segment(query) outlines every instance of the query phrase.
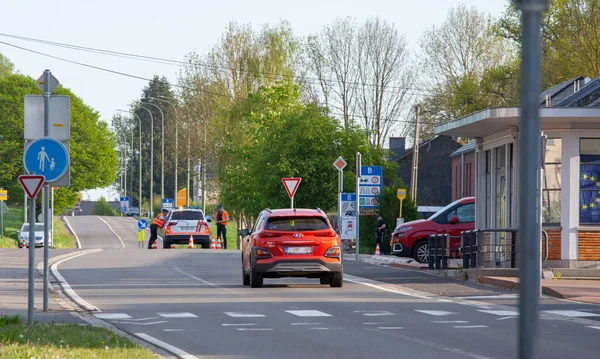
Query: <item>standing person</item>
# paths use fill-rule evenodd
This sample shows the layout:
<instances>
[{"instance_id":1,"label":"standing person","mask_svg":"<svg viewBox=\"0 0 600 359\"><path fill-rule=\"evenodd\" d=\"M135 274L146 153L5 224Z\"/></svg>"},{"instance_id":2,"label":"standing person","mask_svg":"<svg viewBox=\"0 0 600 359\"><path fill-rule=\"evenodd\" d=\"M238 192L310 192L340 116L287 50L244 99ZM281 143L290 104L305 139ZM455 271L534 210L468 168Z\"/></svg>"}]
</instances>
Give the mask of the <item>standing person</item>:
<instances>
[{"instance_id":1,"label":"standing person","mask_svg":"<svg viewBox=\"0 0 600 359\"><path fill-rule=\"evenodd\" d=\"M377 221L376 238L376 243L379 244L380 252L381 255L384 255L384 237L386 225L381 215L377 216L378 223Z\"/></svg>"},{"instance_id":2,"label":"standing person","mask_svg":"<svg viewBox=\"0 0 600 359\"><path fill-rule=\"evenodd\" d=\"M217 211L215 215L216 220L217 232L217 238L222 238L222 249L227 249L226 228L227 223L229 218L228 217L228 212L223 209L223 204L218 204ZM222 233L222 237L221 236Z\"/></svg>"},{"instance_id":3,"label":"standing person","mask_svg":"<svg viewBox=\"0 0 600 359\"><path fill-rule=\"evenodd\" d=\"M150 230L151 234L149 241L148 249L152 249L152 245L156 240L158 235L157 233L157 229L159 228L163 228L167 217L169 212L169 210L165 208L163 208L161 213L158 214L150 226Z\"/></svg>"}]
</instances>

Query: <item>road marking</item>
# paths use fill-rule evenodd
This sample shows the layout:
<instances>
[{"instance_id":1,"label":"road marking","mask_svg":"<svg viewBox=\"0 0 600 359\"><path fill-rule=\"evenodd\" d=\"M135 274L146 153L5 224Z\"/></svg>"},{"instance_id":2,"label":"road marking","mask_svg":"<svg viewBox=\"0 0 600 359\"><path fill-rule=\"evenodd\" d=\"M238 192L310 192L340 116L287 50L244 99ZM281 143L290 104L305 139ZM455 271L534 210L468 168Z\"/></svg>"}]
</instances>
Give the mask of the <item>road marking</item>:
<instances>
[{"instance_id":1,"label":"road marking","mask_svg":"<svg viewBox=\"0 0 600 359\"><path fill-rule=\"evenodd\" d=\"M119 240L121 242L122 248L124 248L126 247L122 239L121 238L113 229L106 221L99 216L95 216L107 225L111 231Z\"/></svg>"},{"instance_id":2,"label":"road marking","mask_svg":"<svg viewBox=\"0 0 600 359\"><path fill-rule=\"evenodd\" d=\"M180 313L157 313L158 315L163 317L166 318L197 318L197 316L191 313L187 312L182 312Z\"/></svg>"},{"instance_id":3,"label":"road marking","mask_svg":"<svg viewBox=\"0 0 600 359\"><path fill-rule=\"evenodd\" d=\"M236 330L241 331L271 331L274 329L270 328L236 328Z\"/></svg>"},{"instance_id":4,"label":"road marking","mask_svg":"<svg viewBox=\"0 0 600 359\"><path fill-rule=\"evenodd\" d=\"M147 334L143 333L133 333L137 336L150 343L158 346L172 353L177 356L181 359L198 359L197 357L169 344L151 336Z\"/></svg>"},{"instance_id":5,"label":"road marking","mask_svg":"<svg viewBox=\"0 0 600 359\"><path fill-rule=\"evenodd\" d=\"M392 293L399 294L416 298L425 299L434 299L430 296L420 295L416 294L405 291L383 287L383 286L371 283L365 282L365 278L357 277L350 275L344 274L344 280L349 282L363 285L380 290Z\"/></svg>"},{"instance_id":6,"label":"road marking","mask_svg":"<svg viewBox=\"0 0 600 359\"><path fill-rule=\"evenodd\" d=\"M265 315L261 314L254 313L250 313L232 312L223 312L227 315L231 317L241 318L258 317L265 317Z\"/></svg>"},{"instance_id":7,"label":"road marking","mask_svg":"<svg viewBox=\"0 0 600 359\"><path fill-rule=\"evenodd\" d=\"M92 250L88 250L73 256L63 259L52 264L50 268L52 273L55 277L59 283L66 295L78 305L86 310L91 311L100 312L100 309L99 309L81 298L70 286L66 280L62 276L59 272L57 268L61 263L74 258L84 255L99 252L104 250L101 249L96 249Z\"/></svg>"},{"instance_id":8,"label":"road marking","mask_svg":"<svg viewBox=\"0 0 600 359\"><path fill-rule=\"evenodd\" d=\"M69 229L76 239L77 244L77 248L79 249L83 248L82 247L81 243L76 233L70 225L68 221L66 216L64 216L62 217L66 224L68 229Z\"/></svg>"},{"instance_id":9,"label":"road marking","mask_svg":"<svg viewBox=\"0 0 600 359\"><path fill-rule=\"evenodd\" d=\"M377 327L377 329L382 330L397 330L404 329L404 327Z\"/></svg>"},{"instance_id":10,"label":"road marking","mask_svg":"<svg viewBox=\"0 0 600 359\"><path fill-rule=\"evenodd\" d=\"M588 328L600 330L600 326L588 326Z\"/></svg>"},{"instance_id":11,"label":"road marking","mask_svg":"<svg viewBox=\"0 0 600 359\"><path fill-rule=\"evenodd\" d=\"M178 266L173 263L171 258L169 258L168 261L169 265L176 271L181 274L195 280L207 285L220 289L233 294L241 294L231 289L230 289L222 287L216 284L203 279L193 275L185 272L178 267Z\"/></svg>"},{"instance_id":12,"label":"road marking","mask_svg":"<svg viewBox=\"0 0 600 359\"><path fill-rule=\"evenodd\" d=\"M519 312L515 311L501 310L478 310L479 312L491 314L499 316L511 316L509 317L518 316L519 314Z\"/></svg>"},{"instance_id":13,"label":"road marking","mask_svg":"<svg viewBox=\"0 0 600 359\"><path fill-rule=\"evenodd\" d=\"M466 325L462 326L460 325L456 325L458 326L453 326L454 328L461 329L481 328L486 328L489 326L485 325Z\"/></svg>"},{"instance_id":14,"label":"road marking","mask_svg":"<svg viewBox=\"0 0 600 359\"><path fill-rule=\"evenodd\" d=\"M388 316L395 315L394 313L387 311L353 311L356 313L361 313L365 316Z\"/></svg>"},{"instance_id":15,"label":"road marking","mask_svg":"<svg viewBox=\"0 0 600 359\"><path fill-rule=\"evenodd\" d=\"M129 315L124 313L97 313L99 314L94 314L95 317L100 319L113 320L125 319L129 319L133 318Z\"/></svg>"},{"instance_id":16,"label":"road marking","mask_svg":"<svg viewBox=\"0 0 600 359\"><path fill-rule=\"evenodd\" d=\"M186 329L163 329L164 332L175 332L186 331Z\"/></svg>"},{"instance_id":17,"label":"road marking","mask_svg":"<svg viewBox=\"0 0 600 359\"><path fill-rule=\"evenodd\" d=\"M223 323L222 326L255 326L259 324L255 323L242 323L234 324L236 323L231 324L227 323Z\"/></svg>"},{"instance_id":18,"label":"road marking","mask_svg":"<svg viewBox=\"0 0 600 359\"><path fill-rule=\"evenodd\" d=\"M136 325L140 325L144 326L157 324L168 323L168 321L159 321L143 323L139 322L123 321L111 321L111 323L124 324Z\"/></svg>"},{"instance_id":19,"label":"road marking","mask_svg":"<svg viewBox=\"0 0 600 359\"><path fill-rule=\"evenodd\" d=\"M285 311L289 313L300 317L331 317L332 315L322 312L318 310L287 310Z\"/></svg>"},{"instance_id":20,"label":"road marking","mask_svg":"<svg viewBox=\"0 0 600 359\"><path fill-rule=\"evenodd\" d=\"M542 312L553 314L565 316L570 317L596 317L600 316L600 314L591 313L587 312L572 310L546 310Z\"/></svg>"},{"instance_id":21,"label":"road marking","mask_svg":"<svg viewBox=\"0 0 600 359\"><path fill-rule=\"evenodd\" d=\"M415 311L426 314L434 316L445 316L449 315L458 314L456 313L447 311L435 310L415 310Z\"/></svg>"},{"instance_id":22,"label":"road marking","mask_svg":"<svg viewBox=\"0 0 600 359\"><path fill-rule=\"evenodd\" d=\"M469 321L457 320L455 321L432 321L432 323L445 324L460 324L469 323Z\"/></svg>"},{"instance_id":23,"label":"road marking","mask_svg":"<svg viewBox=\"0 0 600 359\"><path fill-rule=\"evenodd\" d=\"M518 316L507 316L505 317L497 318L497 320L501 320L514 319L518 318ZM540 319L542 319L541 317Z\"/></svg>"},{"instance_id":24,"label":"road marking","mask_svg":"<svg viewBox=\"0 0 600 359\"><path fill-rule=\"evenodd\" d=\"M364 322L361 324L366 325L381 325L386 323L383 322Z\"/></svg>"},{"instance_id":25,"label":"road marking","mask_svg":"<svg viewBox=\"0 0 600 359\"><path fill-rule=\"evenodd\" d=\"M119 318L117 319L125 320L133 322L138 321L142 321L149 320L158 319L158 317L150 317L146 318L131 319L123 318Z\"/></svg>"},{"instance_id":26,"label":"road marking","mask_svg":"<svg viewBox=\"0 0 600 359\"><path fill-rule=\"evenodd\" d=\"M491 295L471 296L465 296L455 297L453 298L460 299L513 299L518 298L518 294L506 294L502 295Z\"/></svg>"},{"instance_id":27,"label":"road marking","mask_svg":"<svg viewBox=\"0 0 600 359\"><path fill-rule=\"evenodd\" d=\"M321 325L321 323L291 323L292 326L298 326L317 325Z\"/></svg>"}]
</instances>

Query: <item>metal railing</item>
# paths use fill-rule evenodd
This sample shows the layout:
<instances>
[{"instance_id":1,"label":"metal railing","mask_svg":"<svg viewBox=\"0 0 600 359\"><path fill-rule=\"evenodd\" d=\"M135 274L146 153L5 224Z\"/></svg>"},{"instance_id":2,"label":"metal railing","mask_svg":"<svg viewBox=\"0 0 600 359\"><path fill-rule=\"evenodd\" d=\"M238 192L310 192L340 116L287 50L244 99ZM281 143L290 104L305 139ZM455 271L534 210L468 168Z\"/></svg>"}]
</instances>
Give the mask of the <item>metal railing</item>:
<instances>
[{"instance_id":1,"label":"metal railing","mask_svg":"<svg viewBox=\"0 0 600 359\"><path fill-rule=\"evenodd\" d=\"M546 261L548 259L549 255L549 242L548 233L544 230L542 230L542 235L544 239L545 246L544 248L545 250L544 257L543 261Z\"/></svg>"},{"instance_id":2,"label":"metal railing","mask_svg":"<svg viewBox=\"0 0 600 359\"><path fill-rule=\"evenodd\" d=\"M461 232L461 251L463 258L463 268L477 268L477 264L485 266L485 263L494 263L494 267L504 267L504 265L510 265L510 268L516 268L516 235L518 230L513 228L485 228L466 231ZM509 238L494 239L490 238L489 243L481 243L480 236L481 233L511 233Z\"/></svg>"},{"instance_id":3,"label":"metal railing","mask_svg":"<svg viewBox=\"0 0 600 359\"><path fill-rule=\"evenodd\" d=\"M428 270L447 270L447 248L449 242L448 234L431 234L428 239Z\"/></svg>"}]
</instances>

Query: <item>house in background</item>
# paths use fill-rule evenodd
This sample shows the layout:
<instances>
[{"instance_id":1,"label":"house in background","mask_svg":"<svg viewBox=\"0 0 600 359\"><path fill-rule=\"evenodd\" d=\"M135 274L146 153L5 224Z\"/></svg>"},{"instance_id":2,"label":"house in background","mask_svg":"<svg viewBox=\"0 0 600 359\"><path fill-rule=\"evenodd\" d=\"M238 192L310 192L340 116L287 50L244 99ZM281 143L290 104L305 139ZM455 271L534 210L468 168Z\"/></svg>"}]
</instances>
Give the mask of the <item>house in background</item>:
<instances>
[{"instance_id":1,"label":"house in background","mask_svg":"<svg viewBox=\"0 0 600 359\"><path fill-rule=\"evenodd\" d=\"M472 140L461 147L450 155L452 163L452 201L465 197L470 197L475 195L475 149L476 141Z\"/></svg>"},{"instance_id":2,"label":"house in background","mask_svg":"<svg viewBox=\"0 0 600 359\"><path fill-rule=\"evenodd\" d=\"M578 77L550 88L540 95L540 147L545 141L544 154L544 165L540 180L542 184L542 228L548 235L548 245L543 247L544 267L587 268L600 268L600 78L592 79ZM518 228L519 163L520 108L494 108L484 110L436 127L436 134L450 138L458 136L475 139L475 162L473 166L475 175L476 219L475 228ZM508 239L504 234L489 233L489 248L504 246ZM518 265L518 247L520 239L517 235L516 240ZM547 140L542 142L542 135L547 136ZM502 258L495 258L496 264Z\"/></svg>"},{"instance_id":3,"label":"house in background","mask_svg":"<svg viewBox=\"0 0 600 359\"><path fill-rule=\"evenodd\" d=\"M452 163L450 155L461 147L461 144L452 138L447 136L436 136L431 139L423 141L419 144L417 183L417 193L416 204L419 206L445 206L451 202L452 198ZM390 141L390 149L394 154L392 159L399 164L399 169L397 174L407 186L410 194L411 179L412 173L413 149L404 149L404 138L395 141L393 137ZM400 150L399 144L403 144ZM403 149L404 153L398 153Z\"/></svg>"}]
</instances>

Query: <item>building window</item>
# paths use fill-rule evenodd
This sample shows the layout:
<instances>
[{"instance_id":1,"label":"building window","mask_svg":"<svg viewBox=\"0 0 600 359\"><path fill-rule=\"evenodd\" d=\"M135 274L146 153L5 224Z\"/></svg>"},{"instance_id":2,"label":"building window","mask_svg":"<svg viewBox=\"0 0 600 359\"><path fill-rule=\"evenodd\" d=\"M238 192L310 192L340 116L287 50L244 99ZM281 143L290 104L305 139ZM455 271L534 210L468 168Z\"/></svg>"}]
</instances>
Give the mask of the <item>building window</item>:
<instances>
[{"instance_id":1,"label":"building window","mask_svg":"<svg viewBox=\"0 0 600 359\"><path fill-rule=\"evenodd\" d=\"M543 224L555 224L560 225L561 219L561 203L560 199L561 181L561 162L562 140L559 138L549 138L546 143L544 172L543 181L543 196L542 200L543 208L543 216L542 218Z\"/></svg>"},{"instance_id":2,"label":"building window","mask_svg":"<svg viewBox=\"0 0 600 359\"><path fill-rule=\"evenodd\" d=\"M580 224L600 224L600 139L594 138L582 138L580 141L580 176L579 180L580 184L579 199L579 218Z\"/></svg>"}]
</instances>

